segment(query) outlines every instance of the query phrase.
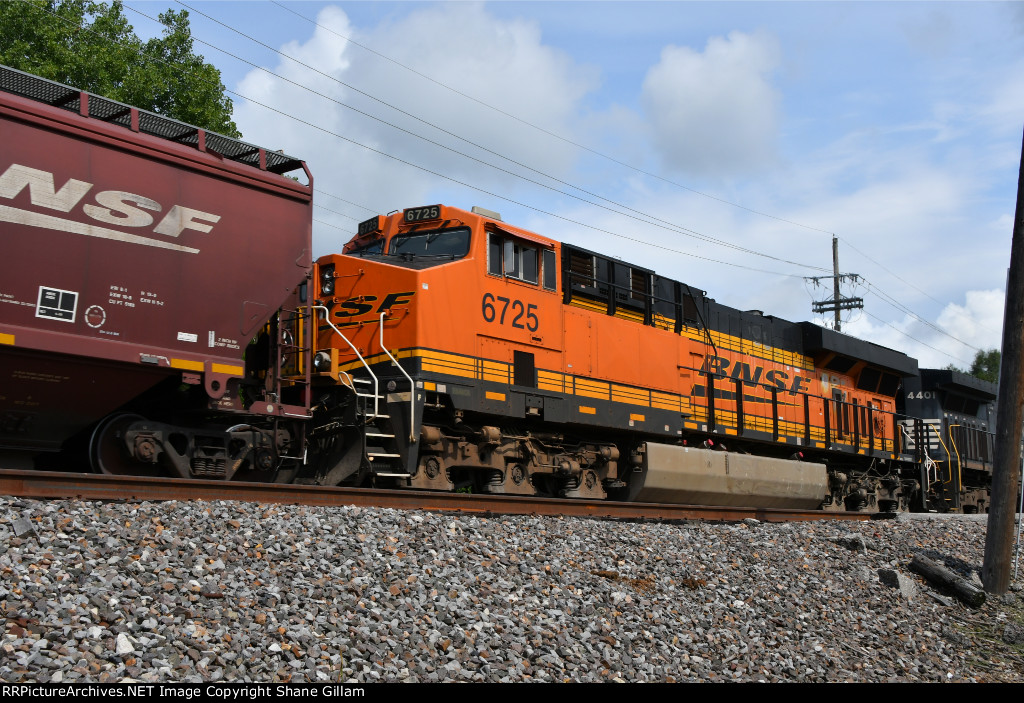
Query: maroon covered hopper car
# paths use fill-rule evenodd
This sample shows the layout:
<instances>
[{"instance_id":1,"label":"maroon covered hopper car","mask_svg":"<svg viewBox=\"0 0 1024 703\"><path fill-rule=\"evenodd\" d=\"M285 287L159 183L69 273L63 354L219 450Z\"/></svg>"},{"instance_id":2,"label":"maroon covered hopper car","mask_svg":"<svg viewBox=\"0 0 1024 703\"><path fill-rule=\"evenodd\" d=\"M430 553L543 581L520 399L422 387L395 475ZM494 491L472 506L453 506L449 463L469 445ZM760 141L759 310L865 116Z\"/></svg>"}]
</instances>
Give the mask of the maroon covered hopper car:
<instances>
[{"instance_id":1,"label":"maroon covered hopper car","mask_svg":"<svg viewBox=\"0 0 1024 703\"><path fill-rule=\"evenodd\" d=\"M0 450L5 466L61 466L57 452L71 447L90 460L93 469L113 473L134 472L163 452L162 463L184 477L237 478L240 472L276 470L281 456L302 443L295 430L309 414L308 369L303 368L298 320L303 314L304 283L311 269L311 178L302 161L0 66ZM283 174L305 174L305 184ZM120 449L127 438L132 457Z\"/></svg>"}]
</instances>

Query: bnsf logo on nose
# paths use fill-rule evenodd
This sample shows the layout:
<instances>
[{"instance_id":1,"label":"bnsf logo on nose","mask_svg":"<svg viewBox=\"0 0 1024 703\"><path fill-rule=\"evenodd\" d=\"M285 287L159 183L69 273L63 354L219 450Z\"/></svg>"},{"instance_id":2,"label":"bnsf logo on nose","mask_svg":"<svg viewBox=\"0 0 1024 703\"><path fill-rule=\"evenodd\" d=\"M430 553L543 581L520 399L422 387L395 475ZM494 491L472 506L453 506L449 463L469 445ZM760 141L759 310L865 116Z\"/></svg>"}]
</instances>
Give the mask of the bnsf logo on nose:
<instances>
[{"instance_id":1,"label":"bnsf logo on nose","mask_svg":"<svg viewBox=\"0 0 1024 703\"><path fill-rule=\"evenodd\" d=\"M94 186L90 183L70 178L58 191L52 173L13 163L0 178L0 197L13 199L27 187L32 205L69 214ZM150 227L156 219L152 213L163 212L161 204L145 196L118 190L106 190L95 194L95 203L85 204L82 209L85 215L99 222L131 228ZM185 229L208 233L221 216L176 204L169 209L152 231L156 234L177 238ZM3 220L24 224L140 243L148 243L132 238L110 236L118 233L109 230L85 231L70 226L73 222L4 207Z\"/></svg>"},{"instance_id":2,"label":"bnsf logo on nose","mask_svg":"<svg viewBox=\"0 0 1024 703\"><path fill-rule=\"evenodd\" d=\"M349 298L340 304L340 310L335 311L335 316L339 318L350 318L364 315L372 311L376 314L389 311L393 306L410 303L416 291L407 291L409 292L391 293L387 294L377 306L378 297L374 295L366 295Z\"/></svg>"}]
</instances>

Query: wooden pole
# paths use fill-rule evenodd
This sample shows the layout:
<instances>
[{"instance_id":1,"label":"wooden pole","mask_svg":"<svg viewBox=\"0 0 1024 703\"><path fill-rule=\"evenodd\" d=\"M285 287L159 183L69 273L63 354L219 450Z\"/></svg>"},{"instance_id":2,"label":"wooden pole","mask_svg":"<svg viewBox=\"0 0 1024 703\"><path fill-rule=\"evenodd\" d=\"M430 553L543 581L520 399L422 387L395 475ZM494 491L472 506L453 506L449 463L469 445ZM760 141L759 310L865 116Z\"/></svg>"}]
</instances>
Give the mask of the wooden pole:
<instances>
[{"instance_id":1,"label":"wooden pole","mask_svg":"<svg viewBox=\"0 0 1024 703\"><path fill-rule=\"evenodd\" d=\"M834 294L833 303L835 307L834 316L834 328L837 332L841 330L841 321L840 302L841 298L840 291L840 280L838 260L838 241L837 237L833 237L832 242L834 274L833 278L834 286Z\"/></svg>"},{"instance_id":2,"label":"wooden pole","mask_svg":"<svg viewBox=\"0 0 1024 703\"><path fill-rule=\"evenodd\" d=\"M1011 572L1011 559L1018 483L1021 455L1022 423L1024 419L1024 319L1024 145L1023 143L1006 295L997 406L997 420L990 508L986 538L982 578L986 592L998 595L1006 593L1009 587Z\"/></svg>"}]
</instances>

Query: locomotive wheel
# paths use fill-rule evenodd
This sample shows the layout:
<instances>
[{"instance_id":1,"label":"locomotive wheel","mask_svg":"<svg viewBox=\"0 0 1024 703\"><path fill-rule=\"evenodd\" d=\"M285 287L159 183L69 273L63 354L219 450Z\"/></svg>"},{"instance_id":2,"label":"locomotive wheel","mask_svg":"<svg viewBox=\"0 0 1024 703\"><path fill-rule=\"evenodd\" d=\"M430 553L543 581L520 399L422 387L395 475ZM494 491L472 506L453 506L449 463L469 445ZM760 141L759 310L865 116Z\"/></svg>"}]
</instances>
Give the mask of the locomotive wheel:
<instances>
[{"instance_id":1,"label":"locomotive wheel","mask_svg":"<svg viewBox=\"0 0 1024 703\"><path fill-rule=\"evenodd\" d=\"M127 413L109 415L98 425L91 435L88 452L90 467L94 472L112 475L152 475L159 472L155 465L140 462L131 457L123 447L121 436L133 423L144 421L143 416Z\"/></svg>"}]
</instances>

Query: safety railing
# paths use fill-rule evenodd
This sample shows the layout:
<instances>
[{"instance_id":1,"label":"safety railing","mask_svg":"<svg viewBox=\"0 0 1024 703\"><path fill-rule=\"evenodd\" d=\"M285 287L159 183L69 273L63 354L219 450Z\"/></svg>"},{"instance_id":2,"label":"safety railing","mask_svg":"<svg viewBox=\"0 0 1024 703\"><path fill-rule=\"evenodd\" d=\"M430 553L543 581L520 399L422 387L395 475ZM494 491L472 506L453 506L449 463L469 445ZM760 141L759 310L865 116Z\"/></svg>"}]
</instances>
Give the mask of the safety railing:
<instances>
[{"instance_id":1,"label":"safety railing","mask_svg":"<svg viewBox=\"0 0 1024 703\"><path fill-rule=\"evenodd\" d=\"M410 385L410 410L409 443L416 443L415 422L415 385L411 377L399 363L388 349L384 341L384 322L387 312L381 312L379 320L379 340L381 348L393 363L405 377L408 381Z\"/></svg>"},{"instance_id":2,"label":"safety railing","mask_svg":"<svg viewBox=\"0 0 1024 703\"><path fill-rule=\"evenodd\" d=\"M375 420L380 415L378 402L380 398L379 389L380 385L379 380L355 344L344 335L341 331L329 318L330 311L324 306L313 306L314 310L323 312L323 319L342 340L348 345L372 379L373 387L373 413L371 417L365 418L369 421ZM369 397L368 394L362 394L356 391L356 395Z\"/></svg>"}]
</instances>

